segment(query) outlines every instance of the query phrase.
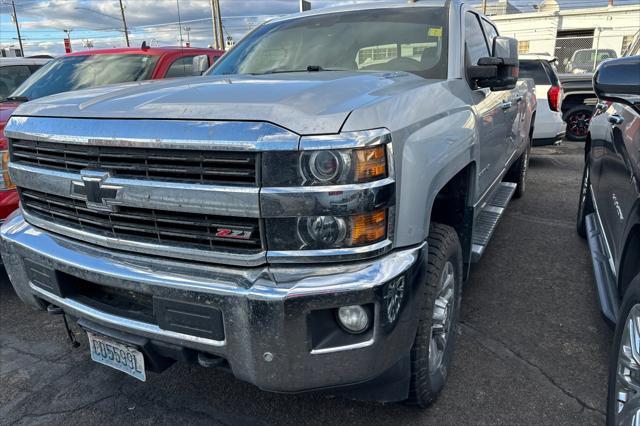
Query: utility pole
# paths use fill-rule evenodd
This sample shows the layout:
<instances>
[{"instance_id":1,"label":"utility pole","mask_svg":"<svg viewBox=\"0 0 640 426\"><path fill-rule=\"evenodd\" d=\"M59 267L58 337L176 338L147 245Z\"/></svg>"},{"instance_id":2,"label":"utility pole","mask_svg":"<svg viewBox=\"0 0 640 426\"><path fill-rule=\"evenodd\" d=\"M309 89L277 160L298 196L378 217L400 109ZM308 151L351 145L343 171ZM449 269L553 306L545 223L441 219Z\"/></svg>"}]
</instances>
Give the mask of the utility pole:
<instances>
[{"instance_id":1,"label":"utility pole","mask_svg":"<svg viewBox=\"0 0 640 426\"><path fill-rule=\"evenodd\" d=\"M20 31L19 24L18 20L15 6L15 2L12 0L13 15L12 17L15 23L17 34L18 39L20 47L21 54L24 58L25 55L21 36Z\"/></svg>"},{"instance_id":2,"label":"utility pole","mask_svg":"<svg viewBox=\"0 0 640 426\"><path fill-rule=\"evenodd\" d=\"M219 41L219 45L221 50L225 50L225 44L221 12L219 0L214 0L215 6L216 6L217 24Z\"/></svg>"},{"instance_id":3,"label":"utility pole","mask_svg":"<svg viewBox=\"0 0 640 426\"><path fill-rule=\"evenodd\" d=\"M131 47L130 46L128 31L125 15L124 8L122 1L123 0L119 0L120 10L121 8L121 13L124 29L124 31L126 42L127 47Z\"/></svg>"},{"instance_id":4,"label":"utility pole","mask_svg":"<svg viewBox=\"0 0 640 426\"><path fill-rule=\"evenodd\" d=\"M610 7L614 6L614 0L609 0L608 2L608 6Z\"/></svg>"},{"instance_id":5,"label":"utility pole","mask_svg":"<svg viewBox=\"0 0 640 426\"><path fill-rule=\"evenodd\" d=\"M211 11L212 17L212 23L213 37L214 41L213 45L215 49L219 49L220 47L218 43L217 21L216 6L215 8L214 0L210 0Z\"/></svg>"},{"instance_id":6,"label":"utility pole","mask_svg":"<svg viewBox=\"0 0 640 426\"><path fill-rule=\"evenodd\" d=\"M487 0L483 0L482 3L482 8L483 14L485 14L486 16L487 10Z\"/></svg>"}]
</instances>

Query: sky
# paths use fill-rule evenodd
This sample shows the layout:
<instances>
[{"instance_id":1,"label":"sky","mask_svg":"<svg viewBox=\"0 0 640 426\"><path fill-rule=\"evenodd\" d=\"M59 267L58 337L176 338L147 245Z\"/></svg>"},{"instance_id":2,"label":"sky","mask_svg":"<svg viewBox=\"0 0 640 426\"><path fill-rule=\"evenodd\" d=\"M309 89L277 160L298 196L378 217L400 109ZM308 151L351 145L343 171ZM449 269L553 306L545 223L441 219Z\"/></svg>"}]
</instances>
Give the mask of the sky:
<instances>
[{"instance_id":1,"label":"sky","mask_svg":"<svg viewBox=\"0 0 640 426\"><path fill-rule=\"evenodd\" d=\"M71 29L72 46L74 51L85 50L86 40L90 40L95 48L123 47L125 42L118 0L14 0L24 45L25 55L48 54L58 55L64 52L63 40L66 36L63 29ZM189 37L192 46L206 46L213 43L210 0L123 0L124 8L132 46L138 46L144 41L153 46L180 45L180 27L185 43ZM251 29L270 18L297 12L299 0L220 0L225 34L238 40ZM11 10L11 0L0 0L0 47L18 46L17 36ZM558 0L563 8L606 6L608 0ZM344 4L364 2L360 0L310 0L314 9ZM531 12L539 0L511 0L514 5L524 11ZM615 0L615 4L635 4L639 0ZM480 4L482 0L471 0L470 3ZM390 0L366 0L383 2ZM497 0L488 0L491 4Z\"/></svg>"}]
</instances>

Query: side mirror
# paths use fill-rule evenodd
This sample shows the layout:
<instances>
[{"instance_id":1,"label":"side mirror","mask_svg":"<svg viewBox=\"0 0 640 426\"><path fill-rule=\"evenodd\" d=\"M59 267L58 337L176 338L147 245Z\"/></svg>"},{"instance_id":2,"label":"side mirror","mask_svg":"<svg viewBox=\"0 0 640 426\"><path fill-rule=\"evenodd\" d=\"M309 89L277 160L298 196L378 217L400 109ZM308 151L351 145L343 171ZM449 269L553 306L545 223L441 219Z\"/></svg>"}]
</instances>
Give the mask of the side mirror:
<instances>
[{"instance_id":1,"label":"side mirror","mask_svg":"<svg viewBox=\"0 0 640 426\"><path fill-rule=\"evenodd\" d=\"M209 59L208 55L199 55L194 57L193 56L192 65L193 63L192 70L192 75L196 76L200 76L208 69L210 65L209 63Z\"/></svg>"},{"instance_id":2,"label":"side mirror","mask_svg":"<svg viewBox=\"0 0 640 426\"><path fill-rule=\"evenodd\" d=\"M640 56L632 56L609 60L605 62L601 63L593 78L593 85L595 93L600 100L603 100L628 104L634 106L640 106Z\"/></svg>"},{"instance_id":3,"label":"side mirror","mask_svg":"<svg viewBox=\"0 0 640 426\"><path fill-rule=\"evenodd\" d=\"M492 91L509 90L515 88L519 75L518 44L516 39L505 37L495 37L493 43L492 56L487 58L480 58L477 65L469 67L468 73L470 78L475 82L478 87L489 87Z\"/></svg>"}]
</instances>

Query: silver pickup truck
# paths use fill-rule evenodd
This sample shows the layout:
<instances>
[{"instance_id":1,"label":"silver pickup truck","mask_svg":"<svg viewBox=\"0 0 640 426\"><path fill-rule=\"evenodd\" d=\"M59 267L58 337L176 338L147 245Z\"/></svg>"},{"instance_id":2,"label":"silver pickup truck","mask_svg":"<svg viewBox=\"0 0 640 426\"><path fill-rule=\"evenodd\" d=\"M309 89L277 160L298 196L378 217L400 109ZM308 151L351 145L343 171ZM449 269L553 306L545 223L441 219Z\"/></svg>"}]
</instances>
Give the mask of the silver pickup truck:
<instances>
[{"instance_id":1,"label":"silver pickup truck","mask_svg":"<svg viewBox=\"0 0 640 426\"><path fill-rule=\"evenodd\" d=\"M357 398L428 405L442 389L451 363L463 285L471 265L481 257L511 197L523 195L536 105L532 80L518 81L517 42L500 36L492 22L459 1L435 1L326 9L273 20L257 28L203 76L179 80L112 86L57 95L22 104L7 125L10 178L20 192L21 208L1 228L2 256L14 288L25 304L67 317L87 333L91 358L144 380L149 371L161 371L176 360L229 369L237 378L274 392L328 391Z\"/></svg>"}]
</instances>

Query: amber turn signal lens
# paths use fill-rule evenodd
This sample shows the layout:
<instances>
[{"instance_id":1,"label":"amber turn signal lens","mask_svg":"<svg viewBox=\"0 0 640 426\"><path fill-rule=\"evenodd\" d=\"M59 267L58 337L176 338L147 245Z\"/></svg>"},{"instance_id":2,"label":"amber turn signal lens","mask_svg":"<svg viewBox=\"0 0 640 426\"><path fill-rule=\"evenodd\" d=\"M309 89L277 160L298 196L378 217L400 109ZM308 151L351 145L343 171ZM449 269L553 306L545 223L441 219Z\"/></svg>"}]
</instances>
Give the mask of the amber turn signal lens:
<instances>
[{"instance_id":1,"label":"amber turn signal lens","mask_svg":"<svg viewBox=\"0 0 640 426\"><path fill-rule=\"evenodd\" d=\"M386 214L385 210L358 215L351 218L351 244L352 246L371 244L379 241L385 238L387 226Z\"/></svg>"},{"instance_id":2,"label":"amber turn signal lens","mask_svg":"<svg viewBox=\"0 0 640 426\"><path fill-rule=\"evenodd\" d=\"M15 186L11 180L9 173L9 153L8 149L3 151L0 151L1 155L1 163L2 181L0 184L0 190L8 190L15 189Z\"/></svg>"},{"instance_id":3,"label":"amber turn signal lens","mask_svg":"<svg viewBox=\"0 0 640 426\"><path fill-rule=\"evenodd\" d=\"M356 151L355 178L355 182L365 182L385 177L387 173L385 145Z\"/></svg>"}]
</instances>

